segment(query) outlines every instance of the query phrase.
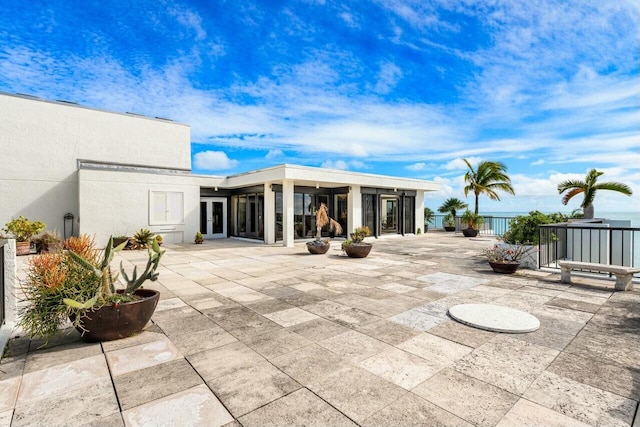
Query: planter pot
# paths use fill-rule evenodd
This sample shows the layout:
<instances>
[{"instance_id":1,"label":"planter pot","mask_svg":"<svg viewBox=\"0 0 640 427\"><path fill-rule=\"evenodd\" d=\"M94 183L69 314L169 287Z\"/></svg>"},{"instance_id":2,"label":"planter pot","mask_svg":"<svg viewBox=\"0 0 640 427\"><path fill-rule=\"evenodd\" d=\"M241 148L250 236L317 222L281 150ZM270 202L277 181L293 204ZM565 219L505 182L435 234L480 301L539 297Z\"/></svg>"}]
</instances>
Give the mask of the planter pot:
<instances>
[{"instance_id":1,"label":"planter pot","mask_svg":"<svg viewBox=\"0 0 640 427\"><path fill-rule=\"evenodd\" d=\"M471 228L467 228L462 230L464 236L467 237L475 237L478 235L479 231L479 230Z\"/></svg>"},{"instance_id":2,"label":"planter pot","mask_svg":"<svg viewBox=\"0 0 640 427\"><path fill-rule=\"evenodd\" d=\"M24 242L16 242L16 255L19 256L29 255L30 251L30 243L31 242L28 241Z\"/></svg>"},{"instance_id":3,"label":"planter pot","mask_svg":"<svg viewBox=\"0 0 640 427\"><path fill-rule=\"evenodd\" d=\"M150 289L139 289L133 293L142 298L140 300L113 305L104 306L96 310L87 312L86 317L82 318L82 325L86 331L78 327L78 331L83 334L83 339L90 342L107 341L125 338L138 333L142 331L154 312L159 300L160 292Z\"/></svg>"},{"instance_id":4,"label":"planter pot","mask_svg":"<svg viewBox=\"0 0 640 427\"><path fill-rule=\"evenodd\" d=\"M359 243L347 245L343 245L342 248L349 257L356 258L363 258L368 256L372 248L372 243Z\"/></svg>"},{"instance_id":5,"label":"planter pot","mask_svg":"<svg viewBox=\"0 0 640 427\"><path fill-rule=\"evenodd\" d=\"M307 242L306 245L308 251L312 254L324 254L329 250L330 246L330 244L326 242L320 241L314 241L312 242Z\"/></svg>"},{"instance_id":6,"label":"planter pot","mask_svg":"<svg viewBox=\"0 0 640 427\"><path fill-rule=\"evenodd\" d=\"M454 232L456 228L455 226L444 226L445 231L450 232Z\"/></svg>"},{"instance_id":7,"label":"planter pot","mask_svg":"<svg viewBox=\"0 0 640 427\"><path fill-rule=\"evenodd\" d=\"M519 268L520 264L511 262L509 263L501 263L489 262L490 265L494 272L504 274L513 274Z\"/></svg>"},{"instance_id":8,"label":"planter pot","mask_svg":"<svg viewBox=\"0 0 640 427\"><path fill-rule=\"evenodd\" d=\"M37 254L38 253L47 253L51 252L53 253L62 251L64 245L60 242L44 243L43 241L43 243L36 245Z\"/></svg>"}]
</instances>

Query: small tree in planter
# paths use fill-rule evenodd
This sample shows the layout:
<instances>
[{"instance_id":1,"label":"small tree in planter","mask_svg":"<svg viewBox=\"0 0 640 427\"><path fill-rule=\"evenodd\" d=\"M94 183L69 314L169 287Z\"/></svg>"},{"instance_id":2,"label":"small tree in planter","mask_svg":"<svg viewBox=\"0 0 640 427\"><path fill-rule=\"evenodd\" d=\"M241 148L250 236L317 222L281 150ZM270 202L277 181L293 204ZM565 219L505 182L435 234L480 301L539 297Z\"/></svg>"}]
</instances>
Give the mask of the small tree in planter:
<instances>
[{"instance_id":1,"label":"small tree in planter","mask_svg":"<svg viewBox=\"0 0 640 427\"><path fill-rule=\"evenodd\" d=\"M31 221L23 216L19 216L17 219L13 219L5 225L3 231L11 234L16 240L16 255L28 255L30 251L30 242L32 237L42 232L46 226L44 223L37 221Z\"/></svg>"},{"instance_id":2,"label":"small tree in planter","mask_svg":"<svg viewBox=\"0 0 640 427\"><path fill-rule=\"evenodd\" d=\"M456 226L455 225L455 217L450 213L446 214L443 219L443 224L445 231L450 232L456 231L455 230Z\"/></svg>"},{"instance_id":3,"label":"small tree in planter","mask_svg":"<svg viewBox=\"0 0 640 427\"><path fill-rule=\"evenodd\" d=\"M476 237L479 231L479 227L484 223L484 218L481 216L467 209L462 216L461 221L467 225L467 228L462 230L465 237Z\"/></svg>"},{"instance_id":4,"label":"small tree in planter","mask_svg":"<svg viewBox=\"0 0 640 427\"><path fill-rule=\"evenodd\" d=\"M371 235L371 230L366 226L355 228L354 232L350 234L350 239L342 243L342 249L349 257L356 258L363 258L369 255L373 244L364 242L364 238Z\"/></svg>"},{"instance_id":5,"label":"small tree in planter","mask_svg":"<svg viewBox=\"0 0 640 427\"><path fill-rule=\"evenodd\" d=\"M321 203L316 212L316 232L314 241L310 242L307 242L306 247L311 254L323 254L327 252L330 246L328 239L323 240L321 234L322 228L328 225L330 230L338 234L342 233L342 226L335 220L328 216L328 209L325 203Z\"/></svg>"}]
</instances>

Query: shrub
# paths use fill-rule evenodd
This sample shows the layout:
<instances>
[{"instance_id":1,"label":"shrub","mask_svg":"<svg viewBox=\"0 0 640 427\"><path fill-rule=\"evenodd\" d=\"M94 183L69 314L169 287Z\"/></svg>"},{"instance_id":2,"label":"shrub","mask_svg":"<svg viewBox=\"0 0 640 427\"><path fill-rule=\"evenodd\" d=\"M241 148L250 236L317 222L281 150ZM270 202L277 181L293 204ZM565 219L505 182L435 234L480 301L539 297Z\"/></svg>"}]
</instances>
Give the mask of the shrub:
<instances>
[{"instance_id":1,"label":"shrub","mask_svg":"<svg viewBox=\"0 0 640 427\"><path fill-rule=\"evenodd\" d=\"M567 216L560 213L556 213L548 215L536 210L531 212L527 215L522 215L514 217L510 222L510 229L502 236L502 240L507 243L514 244L521 243L531 245L537 245L539 242L539 226L545 224L559 223L567 221Z\"/></svg>"},{"instance_id":2,"label":"shrub","mask_svg":"<svg viewBox=\"0 0 640 427\"><path fill-rule=\"evenodd\" d=\"M36 235L44 230L46 226L44 223L37 221L31 221L23 216L19 216L17 219L13 219L5 225L4 231L11 234L19 242L26 242L30 240L32 236Z\"/></svg>"}]
</instances>

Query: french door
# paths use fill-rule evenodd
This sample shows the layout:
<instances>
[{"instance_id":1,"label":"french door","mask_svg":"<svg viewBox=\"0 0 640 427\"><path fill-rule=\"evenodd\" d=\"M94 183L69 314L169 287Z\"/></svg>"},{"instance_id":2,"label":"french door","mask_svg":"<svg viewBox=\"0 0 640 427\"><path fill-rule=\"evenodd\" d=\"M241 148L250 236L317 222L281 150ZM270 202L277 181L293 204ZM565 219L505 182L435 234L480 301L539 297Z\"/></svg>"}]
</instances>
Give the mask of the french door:
<instances>
[{"instance_id":1,"label":"french door","mask_svg":"<svg viewBox=\"0 0 640 427\"><path fill-rule=\"evenodd\" d=\"M227 238L227 198L211 197L202 197L200 203L200 231L204 238L210 239L217 238Z\"/></svg>"}]
</instances>

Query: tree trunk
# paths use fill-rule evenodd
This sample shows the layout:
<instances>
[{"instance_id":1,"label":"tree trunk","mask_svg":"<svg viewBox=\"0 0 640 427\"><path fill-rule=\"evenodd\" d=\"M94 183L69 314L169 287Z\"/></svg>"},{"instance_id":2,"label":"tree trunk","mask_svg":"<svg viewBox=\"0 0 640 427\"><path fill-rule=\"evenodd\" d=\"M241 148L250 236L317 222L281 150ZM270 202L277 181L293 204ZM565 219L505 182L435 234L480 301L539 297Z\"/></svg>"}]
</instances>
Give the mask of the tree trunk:
<instances>
[{"instance_id":1,"label":"tree trunk","mask_svg":"<svg viewBox=\"0 0 640 427\"><path fill-rule=\"evenodd\" d=\"M475 196L475 214L477 215L479 212L479 194L476 193Z\"/></svg>"},{"instance_id":2,"label":"tree trunk","mask_svg":"<svg viewBox=\"0 0 640 427\"><path fill-rule=\"evenodd\" d=\"M593 219L594 217L594 208L593 204L591 204L586 207L583 208L584 219Z\"/></svg>"}]
</instances>

